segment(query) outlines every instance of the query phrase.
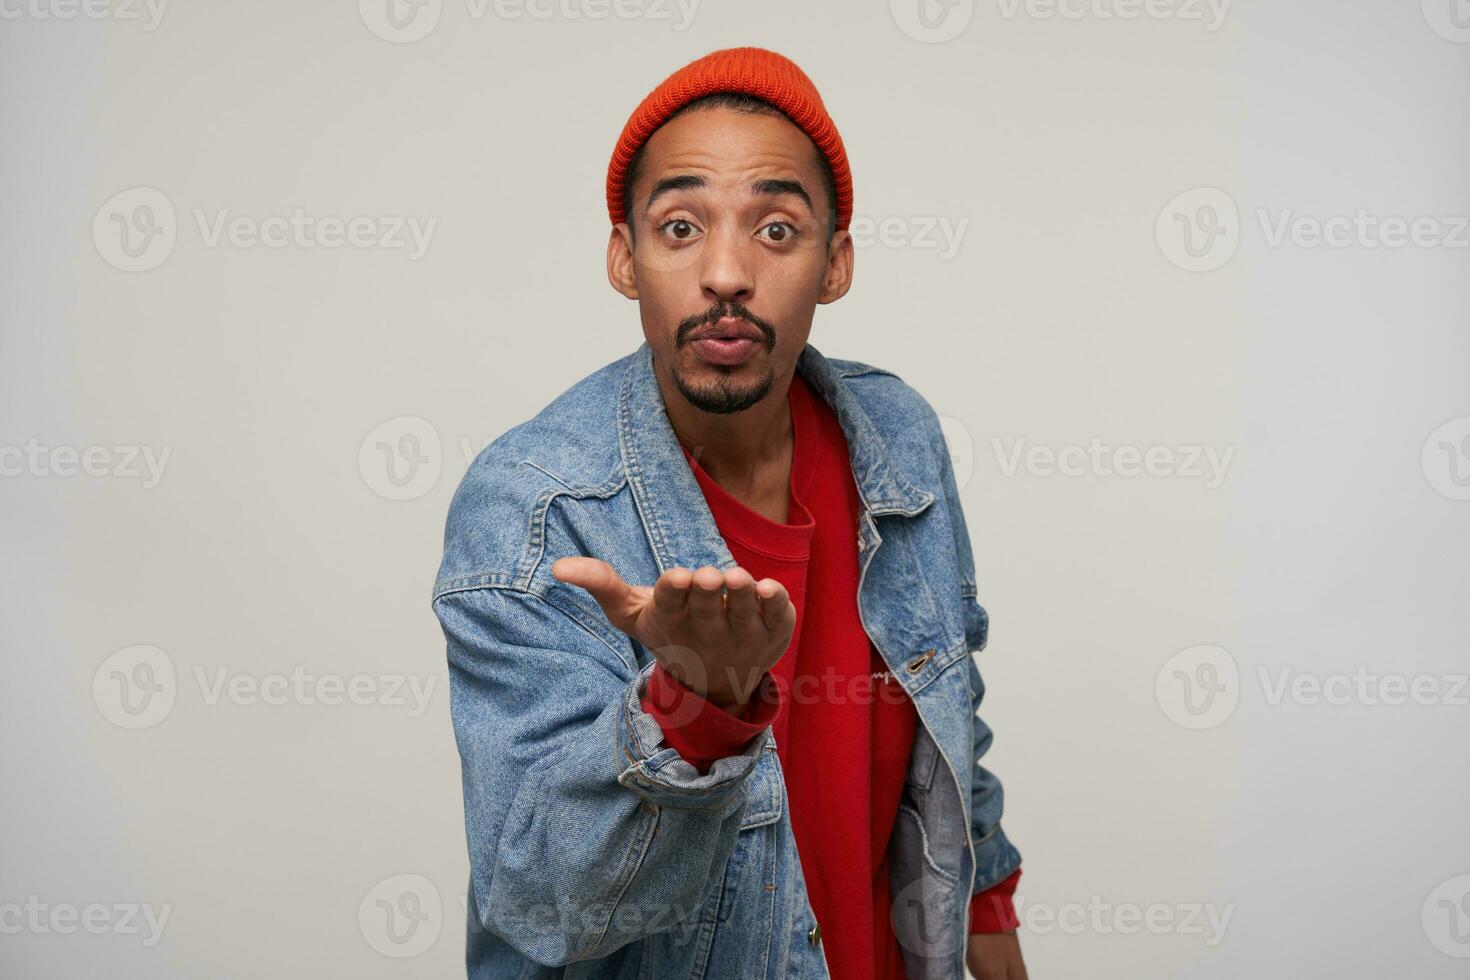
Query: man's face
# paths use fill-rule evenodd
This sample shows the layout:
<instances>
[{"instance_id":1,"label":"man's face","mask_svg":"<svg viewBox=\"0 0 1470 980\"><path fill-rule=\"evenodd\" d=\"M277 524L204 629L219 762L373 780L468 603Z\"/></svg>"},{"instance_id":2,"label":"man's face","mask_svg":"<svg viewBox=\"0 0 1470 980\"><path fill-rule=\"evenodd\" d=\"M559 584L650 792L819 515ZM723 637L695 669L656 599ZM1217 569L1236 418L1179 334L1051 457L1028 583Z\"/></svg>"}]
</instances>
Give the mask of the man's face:
<instances>
[{"instance_id":1,"label":"man's face","mask_svg":"<svg viewBox=\"0 0 1470 980\"><path fill-rule=\"evenodd\" d=\"M646 143L628 220L637 224L636 246L622 224L615 228L609 249L609 275L615 288L639 302L644 335L654 352L656 369L698 409L720 414L742 411L761 400L779 378L788 378L809 335L815 306L839 298L850 284L852 264L851 236L842 230L826 241L828 202L813 142L784 116L747 113L723 108L690 111L665 123Z\"/></svg>"}]
</instances>

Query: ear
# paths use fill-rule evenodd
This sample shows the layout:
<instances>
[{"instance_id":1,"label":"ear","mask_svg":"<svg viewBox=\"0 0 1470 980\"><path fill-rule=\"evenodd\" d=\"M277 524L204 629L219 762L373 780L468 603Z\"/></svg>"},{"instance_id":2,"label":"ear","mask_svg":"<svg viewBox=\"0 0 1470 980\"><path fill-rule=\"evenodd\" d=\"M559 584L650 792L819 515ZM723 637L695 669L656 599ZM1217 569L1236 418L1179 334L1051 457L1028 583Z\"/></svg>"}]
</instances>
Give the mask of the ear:
<instances>
[{"instance_id":1,"label":"ear","mask_svg":"<svg viewBox=\"0 0 1470 980\"><path fill-rule=\"evenodd\" d=\"M828 259L821 288L817 300L821 304L830 303L844 296L850 287L853 274L854 252L851 234L845 230L834 231L832 242L828 246Z\"/></svg>"},{"instance_id":2,"label":"ear","mask_svg":"<svg viewBox=\"0 0 1470 980\"><path fill-rule=\"evenodd\" d=\"M615 225L611 230L607 254L607 270L609 281L613 288L627 298L636 300L638 296L635 268L632 251L633 246L631 232L626 222Z\"/></svg>"}]
</instances>

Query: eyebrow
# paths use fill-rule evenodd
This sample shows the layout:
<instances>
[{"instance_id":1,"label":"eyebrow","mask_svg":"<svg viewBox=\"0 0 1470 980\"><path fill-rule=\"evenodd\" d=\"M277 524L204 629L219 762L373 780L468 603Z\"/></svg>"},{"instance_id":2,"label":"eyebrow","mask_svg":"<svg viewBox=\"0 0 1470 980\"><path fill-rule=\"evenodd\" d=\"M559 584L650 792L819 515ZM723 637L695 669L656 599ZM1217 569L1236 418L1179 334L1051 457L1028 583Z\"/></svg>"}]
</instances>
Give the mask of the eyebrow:
<instances>
[{"instance_id":1,"label":"eyebrow","mask_svg":"<svg viewBox=\"0 0 1470 980\"><path fill-rule=\"evenodd\" d=\"M753 194L767 196L792 195L800 199L809 211L815 216L815 211L810 194L801 182L793 179L771 178L763 178L752 183L749 188ZM700 174L684 174L664 178L656 182L645 202L645 211L651 208L653 204L661 195L679 190L698 189L707 187L707 180Z\"/></svg>"}]
</instances>

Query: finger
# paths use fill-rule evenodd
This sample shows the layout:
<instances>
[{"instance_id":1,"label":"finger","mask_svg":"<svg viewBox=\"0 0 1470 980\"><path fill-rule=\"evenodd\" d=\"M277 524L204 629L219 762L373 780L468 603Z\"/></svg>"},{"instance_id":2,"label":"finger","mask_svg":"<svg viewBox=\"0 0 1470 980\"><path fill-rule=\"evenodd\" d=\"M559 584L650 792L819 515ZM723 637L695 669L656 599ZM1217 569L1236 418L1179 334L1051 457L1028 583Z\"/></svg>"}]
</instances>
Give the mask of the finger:
<instances>
[{"instance_id":1,"label":"finger","mask_svg":"<svg viewBox=\"0 0 1470 980\"><path fill-rule=\"evenodd\" d=\"M662 616L671 618L684 615L693 575L691 569L676 567L667 570L660 575L653 588L653 602L655 610Z\"/></svg>"},{"instance_id":2,"label":"finger","mask_svg":"<svg viewBox=\"0 0 1470 980\"><path fill-rule=\"evenodd\" d=\"M774 631L794 626L796 617L794 606L790 601L788 591L777 579L765 578L756 583L756 591L761 601L761 610L762 620L768 629Z\"/></svg>"},{"instance_id":3,"label":"finger","mask_svg":"<svg viewBox=\"0 0 1470 980\"><path fill-rule=\"evenodd\" d=\"M737 567L725 573L724 580L726 591L725 609L728 620L732 630L747 631L761 624L760 615L760 602L756 593L756 583L754 577L745 569Z\"/></svg>"},{"instance_id":4,"label":"finger","mask_svg":"<svg viewBox=\"0 0 1470 980\"><path fill-rule=\"evenodd\" d=\"M629 601L631 597L631 588L608 563L599 559L582 556L565 556L554 562L551 570L554 577L568 584L580 587L588 591L614 624L629 614Z\"/></svg>"},{"instance_id":5,"label":"finger","mask_svg":"<svg viewBox=\"0 0 1470 980\"><path fill-rule=\"evenodd\" d=\"M724 574L718 569L712 566L704 566L693 573L693 586L689 593L688 612L692 618L703 621L711 621L724 617Z\"/></svg>"}]
</instances>

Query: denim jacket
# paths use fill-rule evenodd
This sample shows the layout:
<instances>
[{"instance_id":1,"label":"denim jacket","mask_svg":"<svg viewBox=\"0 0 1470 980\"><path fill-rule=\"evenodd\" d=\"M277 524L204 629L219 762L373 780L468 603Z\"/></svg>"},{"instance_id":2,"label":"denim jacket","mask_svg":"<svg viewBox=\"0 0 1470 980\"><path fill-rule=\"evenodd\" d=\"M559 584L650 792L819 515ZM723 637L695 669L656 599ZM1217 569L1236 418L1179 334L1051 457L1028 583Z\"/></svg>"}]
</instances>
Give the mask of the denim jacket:
<instances>
[{"instance_id":1,"label":"denim jacket","mask_svg":"<svg viewBox=\"0 0 1470 980\"><path fill-rule=\"evenodd\" d=\"M573 384L536 415L493 440L474 460L452 499L432 604L447 640L453 728L461 758L469 859L467 964L469 977L752 980L829 977L820 931L806 894L772 730L768 727L739 754L717 760L703 776L668 745L639 700L655 660L643 645L612 627L586 591L555 580L548 569L558 556L586 555L605 559L629 583L651 584L669 567L735 566L671 428L647 343ZM972 653L986 646L988 616L977 600L972 551L944 438L935 412L917 392L891 372L855 361L826 358L808 343L796 367L831 406L845 431L862 510L854 546L860 550L859 613L866 631L917 707L919 722L889 848L894 923L909 980L963 979L970 896L1010 876L1021 857L1001 829L1002 785L980 762L992 735L977 713L985 688Z\"/></svg>"}]
</instances>

